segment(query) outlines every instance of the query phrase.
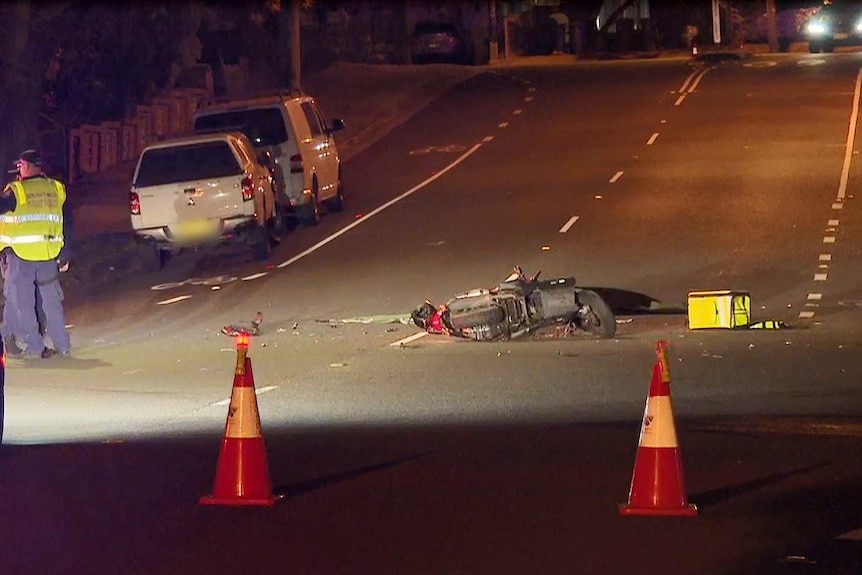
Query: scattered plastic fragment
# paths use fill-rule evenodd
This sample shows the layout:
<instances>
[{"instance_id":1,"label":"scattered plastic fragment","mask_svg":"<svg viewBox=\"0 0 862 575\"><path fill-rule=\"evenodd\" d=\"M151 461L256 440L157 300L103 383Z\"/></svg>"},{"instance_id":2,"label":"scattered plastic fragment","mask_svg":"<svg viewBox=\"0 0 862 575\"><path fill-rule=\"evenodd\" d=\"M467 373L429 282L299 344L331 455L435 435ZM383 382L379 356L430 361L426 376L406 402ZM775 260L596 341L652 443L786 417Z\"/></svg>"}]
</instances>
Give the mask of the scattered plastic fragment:
<instances>
[{"instance_id":1,"label":"scattered plastic fragment","mask_svg":"<svg viewBox=\"0 0 862 575\"><path fill-rule=\"evenodd\" d=\"M236 324L226 325L221 329L221 333L230 336L244 335L255 336L260 335L260 326L263 320L262 312L258 311L254 319L252 319L249 325Z\"/></svg>"}]
</instances>

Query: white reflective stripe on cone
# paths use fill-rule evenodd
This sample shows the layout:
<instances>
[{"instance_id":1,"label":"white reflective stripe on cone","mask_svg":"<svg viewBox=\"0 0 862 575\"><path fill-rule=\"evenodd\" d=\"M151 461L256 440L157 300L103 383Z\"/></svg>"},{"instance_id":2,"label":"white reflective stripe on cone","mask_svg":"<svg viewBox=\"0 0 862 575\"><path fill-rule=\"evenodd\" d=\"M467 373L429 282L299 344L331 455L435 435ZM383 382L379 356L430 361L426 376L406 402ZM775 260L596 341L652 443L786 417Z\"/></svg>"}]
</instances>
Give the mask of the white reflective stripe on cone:
<instances>
[{"instance_id":1,"label":"white reflective stripe on cone","mask_svg":"<svg viewBox=\"0 0 862 575\"><path fill-rule=\"evenodd\" d=\"M664 448L674 448L678 447L673 418L671 400L670 396L654 396L648 398L645 410L639 443L639 447Z\"/></svg>"},{"instance_id":2,"label":"white reflective stripe on cone","mask_svg":"<svg viewBox=\"0 0 862 575\"><path fill-rule=\"evenodd\" d=\"M260 421L255 391L254 387L234 387L231 398L225 432L225 438L254 438L261 437Z\"/></svg>"}]
</instances>

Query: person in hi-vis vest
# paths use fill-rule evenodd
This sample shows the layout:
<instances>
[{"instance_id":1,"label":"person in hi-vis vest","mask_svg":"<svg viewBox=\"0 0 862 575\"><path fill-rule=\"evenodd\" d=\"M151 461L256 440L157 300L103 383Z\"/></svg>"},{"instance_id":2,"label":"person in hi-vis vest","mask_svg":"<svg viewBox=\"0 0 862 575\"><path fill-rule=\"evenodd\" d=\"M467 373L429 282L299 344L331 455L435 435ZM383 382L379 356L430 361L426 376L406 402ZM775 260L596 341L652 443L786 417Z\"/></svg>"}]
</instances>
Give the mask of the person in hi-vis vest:
<instances>
[{"instance_id":1,"label":"person in hi-vis vest","mask_svg":"<svg viewBox=\"0 0 862 575\"><path fill-rule=\"evenodd\" d=\"M6 251L7 264L5 282L9 283L11 302L17 309L18 326L13 326L23 338L24 356L47 358L57 354L68 357L71 348L69 335L66 329L63 305L63 292L59 279L60 269L68 267L68 252L66 245L67 218L63 215L66 196L65 186L59 181L48 177L43 171L41 156L34 150L26 150L15 163L20 178L6 185L0 197L0 248ZM36 294L38 290L46 321L46 332L54 347L47 347L40 332L36 312ZM5 341L11 334L4 325L2 334Z\"/></svg>"},{"instance_id":2,"label":"person in hi-vis vest","mask_svg":"<svg viewBox=\"0 0 862 575\"><path fill-rule=\"evenodd\" d=\"M15 301L15 292L11 288L11 283L6 278L9 258L7 254L12 252L11 248L0 249L0 276L3 280L3 291L4 303L2 315L2 332L6 335L2 337L6 353L13 357L20 357L24 351L18 342L21 335L20 323L18 319L18 307ZM46 323L41 302L41 297L35 284L33 288L36 300L36 311L40 332L44 337ZM21 176L16 162L15 166L8 172L20 180ZM67 241L68 235L64 235Z\"/></svg>"}]
</instances>

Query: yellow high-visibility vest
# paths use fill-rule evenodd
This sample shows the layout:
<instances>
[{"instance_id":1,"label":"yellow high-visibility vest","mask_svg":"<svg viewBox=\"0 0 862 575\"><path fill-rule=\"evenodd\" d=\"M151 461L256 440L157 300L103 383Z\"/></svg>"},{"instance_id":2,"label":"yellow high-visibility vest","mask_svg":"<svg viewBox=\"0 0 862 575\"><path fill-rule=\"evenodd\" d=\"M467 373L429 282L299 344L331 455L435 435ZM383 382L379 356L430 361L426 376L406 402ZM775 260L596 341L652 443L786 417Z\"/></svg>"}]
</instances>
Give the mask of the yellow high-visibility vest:
<instances>
[{"instance_id":1,"label":"yellow high-visibility vest","mask_svg":"<svg viewBox=\"0 0 862 575\"><path fill-rule=\"evenodd\" d=\"M61 182L45 177L37 177L19 181L14 181L7 185L16 198L17 205L14 211L0 215L0 247L11 246L17 256L24 260L33 261L48 261L57 258L64 243L63 230L63 208L66 198L65 186Z\"/></svg>"}]
</instances>

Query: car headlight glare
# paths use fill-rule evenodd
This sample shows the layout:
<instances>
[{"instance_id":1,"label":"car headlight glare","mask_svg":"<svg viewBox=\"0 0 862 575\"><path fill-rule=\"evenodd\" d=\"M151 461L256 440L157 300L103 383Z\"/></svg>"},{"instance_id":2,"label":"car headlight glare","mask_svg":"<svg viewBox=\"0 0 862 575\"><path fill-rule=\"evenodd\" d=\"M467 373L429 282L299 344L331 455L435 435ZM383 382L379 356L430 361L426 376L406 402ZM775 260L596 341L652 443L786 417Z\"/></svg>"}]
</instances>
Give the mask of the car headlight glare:
<instances>
[{"instance_id":1,"label":"car headlight glare","mask_svg":"<svg viewBox=\"0 0 862 575\"><path fill-rule=\"evenodd\" d=\"M828 27L824 23L820 22L812 22L807 25L806 29L808 34L814 36L818 36L826 34L828 31Z\"/></svg>"}]
</instances>

